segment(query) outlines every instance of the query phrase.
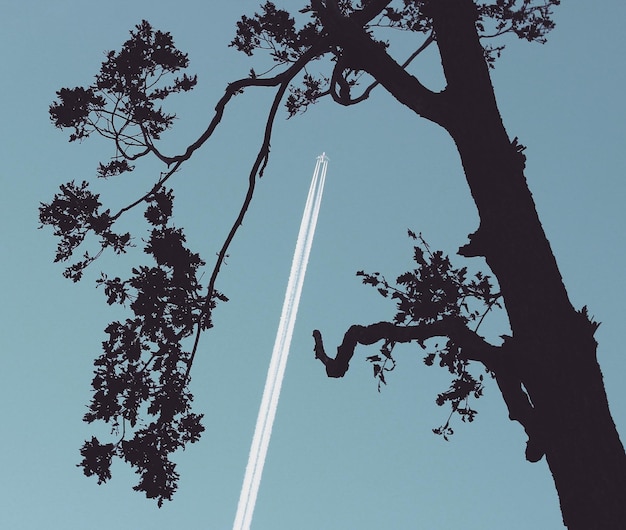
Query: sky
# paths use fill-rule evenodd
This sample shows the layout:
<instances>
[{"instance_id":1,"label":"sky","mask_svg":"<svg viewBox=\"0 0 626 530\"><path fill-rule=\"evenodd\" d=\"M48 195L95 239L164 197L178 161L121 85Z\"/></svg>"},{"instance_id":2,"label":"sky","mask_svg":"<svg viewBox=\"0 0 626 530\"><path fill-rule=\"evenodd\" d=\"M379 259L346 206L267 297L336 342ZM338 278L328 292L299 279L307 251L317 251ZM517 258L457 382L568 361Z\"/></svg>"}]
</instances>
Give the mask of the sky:
<instances>
[{"instance_id":1,"label":"sky","mask_svg":"<svg viewBox=\"0 0 626 530\"><path fill-rule=\"evenodd\" d=\"M366 357L378 350L359 347L346 378L330 381L313 353L312 329L320 329L331 352L349 326L391 319L395 307L357 279L356 270L381 271L390 280L411 267L411 247L406 228L422 233L431 246L452 254L477 227L477 216L453 143L444 131L409 112L380 88L363 104L345 109L325 100L289 121L284 111L277 117L270 162L216 287L231 299L214 314L215 328L203 337L191 377L196 411L205 413L203 439L175 456L181 477L176 497L161 508L132 489L137 477L122 463L114 464L112 481L100 486L76 467L83 439L108 431L81 422L89 398L93 359L99 354L106 324L126 315L123 308L110 308L94 283L101 270L124 275L141 259L141 247L122 260L104 256L78 285L62 278L62 266L52 263L56 243L49 229L38 230L37 207L68 180L94 179L96 165L113 155L112 146L96 138L73 143L50 123L47 111L59 88L90 84L107 50L118 48L142 19L173 35L178 48L190 54L190 72L198 74L198 86L192 93L173 97L170 107L179 117L161 145L167 153L178 153L203 131L226 84L264 63L265 58L249 58L228 47L238 18L257 10L257 0L221 2L76 1L78 0L0 2L0 52L4 72L0 152L1 346L0 528L15 529L231 529L279 317L299 224L316 157L324 151L330 159L325 191L273 434L252 525L253 530L438 529L562 529L557 497L545 459L533 465L524 460L525 436L519 424L510 422L498 389L489 381L474 424L454 424L455 434L448 443L431 433L449 414L433 402L450 381L442 369L425 367L419 346L397 348L397 367L379 394ZM563 2L547 45L509 42L491 77L508 134L527 146L527 180L574 306L586 305L601 325L597 333L598 351L612 414L623 439L626 435L625 361L621 333L625 317L626 195L624 71L626 3L610 0L592 10L584 2ZM241 203L273 92L256 88L234 98L217 133L175 177L175 224L185 227L190 246L211 263ZM93 183L108 204L120 205L147 189L160 167L146 161L128 178ZM436 53L419 58L410 70L432 89L444 88ZM491 341L508 331L504 315L492 315L481 329ZM420 42L394 33L392 51L402 61ZM454 264L488 272L483 261L452 256ZM140 216L124 221L141 236Z\"/></svg>"}]
</instances>

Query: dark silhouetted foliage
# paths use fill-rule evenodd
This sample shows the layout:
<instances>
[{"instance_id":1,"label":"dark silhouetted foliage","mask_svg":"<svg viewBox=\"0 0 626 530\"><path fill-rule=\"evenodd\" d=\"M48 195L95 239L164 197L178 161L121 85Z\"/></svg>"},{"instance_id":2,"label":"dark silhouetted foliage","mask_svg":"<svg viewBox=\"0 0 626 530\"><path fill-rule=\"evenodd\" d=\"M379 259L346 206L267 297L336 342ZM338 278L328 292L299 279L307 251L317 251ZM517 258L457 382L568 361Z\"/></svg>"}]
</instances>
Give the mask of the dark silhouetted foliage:
<instances>
[{"instance_id":1,"label":"dark silhouetted foliage","mask_svg":"<svg viewBox=\"0 0 626 530\"><path fill-rule=\"evenodd\" d=\"M363 283L376 288L379 294L396 302L397 312L392 321L395 325L416 326L454 319L464 325L474 324L474 333L478 330L488 312L495 307L501 308L499 292L494 292L489 277L477 272L472 279L467 279L467 268L454 269L448 257L440 251L432 252L422 237L409 230L409 237L417 242L413 248L413 259L417 267L398 276L395 286L391 284L378 272L373 273L357 272ZM444 367L454 376L449 389L437 395L436 404L441 406L449 402L451 409L450 415L442 427L434 429L435 434L442 434L446 441L451 434L450 421L454 414L458 414L463 422L472 422L477 412L469 404L471 397L478 398L483 394L483 375L474 376L469 372L470 360L462 354L462 344L458 344L451 338L447 338L444 345L435 344L435 352L426 354L424 361L427 366L433 366L435 357L439 357L439 366ZM368 361L372 363L379 390L381 384L386 384L385 373L394 369L396 365L392 353L395 343L387 339L381 347L381 354L367 357ZM427 349L423 341L416 340L423 349Z\"/></svg>"},{"instance_id":2,"label":"dark silhouetted foliage","mask_svg":"<svg viewBox=\"0 0 626 530\"><path fill-rule=\"evenodd\" d=\"M97 251L87 251L65 269L64 276L79 281L85 269L108 248L123 254L135 241L130 233L117 234L113 229L116 220L129 209L145 203L145 217L151 229L144 250L154 264L136 266L127 280L102 274L96 283L103 288L107 303L128 305L134 315L106 326L107 339L103 343L103 353L95 362L94 392L85 421L102 420L112 425L119 437L115 443L102 444L94 437L82 447L82 467L87 475L97 475L100 483L109 479L112 456L123 458L136 469L141 478L136 488L161 502L172 497L178 476L167 455L198 439L202 430L201 415L191 412L192 395L187 388L199 332L212 326L210 315L217 299L226 300L213 286L220 262L216 265L207 296L202 294L197 274L204 261L186 247L183 230L170 225L174 196L163 184L192 152L180 157L166 158L155 145L176 117L159 106L170 94L192 90L198 78L184 74L168 82L167 78L188 66L188 56L175 48L171 34L155 30L144 20L133 30L119 52L109 51L92 86L61 89L49 112L56 127L72 130L70 141L85 139L95 132L113 141L117 151L112 161L98 164L97 177L119 176L135 169L130 163L152 152L170 167L144 196L112 215L110 209L103 210L99 195L91 192L87 182L63 184L51 202L40 206L40 223L52 226L59 241L55 261L68 261L79 247L89 245L89 233L97 239ZM350 90L357 86L359 71L342 63L341 50L329 41L315 53L310 52L325 38L325 9L313 2L299 10L312 18L299 27L291 14L267 1L258 14L240 19L232 46L250 56L259 50L268 51L273 62L291 68L303 61L302 66L328 52L335 59L333 76L315 76L305 71L300 87L288 78L281 86L290 91L286 103L289 117L303 111L322 96L330 95L342 103L350 102ZM460 314L470 296L492 305L487 278L465 281L465 269L454 269L440 253L430 254L427 261L419 246L414 247L419 268L398 278L397 289L375 275L364 275L364 282L381 286L378 292L399 302L395 323L430 321L448 313ZM541 40L550 27L548 6L540 9L526 0L517 9L515 1L479 5L477 26L484 31L484 19L493 19L498 34L511 31L528 40ZM451 402L454 411L472 418L473 412L459 404L473 392L478 394L482 386L465 372L467 362L456 358L453 340L439 352L441 363L456 376L449 391L440 395L437 402ZM405 2L402 8L387 7L370 26L385 24L405 30L428 33L433 29L422 2ZM393 345L388 342L381 350L382 358L370 357L378 382L384 382ZM343 16L353 16L363 5L344 0L336 5ZM190 352L184 348L182 342L196 334L196 341ZM252 69L248 85L265 83ZM466 312L465 321L475 319L479 313Z\"/></svg>"},{"instance_id":3,"label":"dark silhouetted foliage","mask_svg":"<svg viewBox=\"0 0 626 530\"><path fill-rule=\"evenodd\" d=\"M84 269L93 261L99 257L104 249L111 247L117 253L124 253L128 247L132 245L130 233L116 234L111 229L113 220L108 209L103 212L100 211L101 204L99 200L99 195L91 193L85 180L79 186L72 181L60 186L61 193L55 195L52 201L48 204L42 203L39 209L39 219L42 225L50 225L54 227L54 235L60 237L54 262L69 260L76 248L82 243L89 232L99 236L100 249L93 255L86 250L83 255L83 260L76 262L66 268L63 275L75 282L80 280Z\"/></svg>"},{"instance_id":4,"label":"dark silhouetted foliage","mask_svg":"<svg viewBox=\"0 0 626 530\"><path fill-rule=\"evenodd\" d=\"M487 275L468 276L466 268L454 268L446 255L432 251L413 231L415 267L390 284L378 273L358 272L365 282L396 303L396 314L390 321L349 327L334 359L326 355L320 331L314 331L315 353L330 377L344 377L357 344L370 345L383 341L379 354L368 356L380 388L395 363L392 352L396 343L442 341L423 360L430 367L437 361L453 375L450 387L435 398L438 404L450 403L450 419L434 432L447 439L453 432L449 422L454 413L470 423L477 412L468 403L483 393L483 378L469 373L470 362L479 363L495 378L512 420L519 421L528 435L526 458L533 463L546 456L559 493L565 524L573 530L624 529L626 458L609 411L595 351L595 322L571 305L524 176L525 147L509 137L502 123L488 72L505 46L491 39L508 33L526 41L543 43L553 26L552 9L560 0L312 0L293 13L265 1L258 13L240 18L231 46L249 56L265 51L270 63L229 84L206 130L179 155L167 157L157 145L176 117L161 106L168 95L193 89L197 76L171 77L189 65L187 55L176 49L170 34L154 30L146 20L137 26L119 52L109 52L92 85L60 89L49 111L54 126L70 130L70 142L96 133L114 142L115 157L97 167L97 177L124 177L144 155L153 155L166 166L149 190L113 215L84 182L64 184L51 202L40 206L40 223L51 226L59 240L55 261L68 261L80 247L96 244L96 252L86 250L63 274L75 281L108 247L120 255L133 245L135 235L114 232L115 222L128 211L142 205L148 230L143 249L150 263L135 266L127 279L102 275L95 281L103 290L108 304L124 304L132 314L107 326L102 355L96 358L93 395L84 421L102 420L113 427L113 440L104 444L94 437L81 448L83 472L106 482L114 455L128 462L141 477L135 488L161 503L173 495L179 478L170 454L200 438L202 415L192 412L189 377L201 332L212 326L212 313L218 300L227 300L215 287L218 274L254 194L255 184L268 162L273 123L281 103L291 118L326 96L344 107L364 101L376 87L383 87L410 111L443 127L455 141L480 219L480 226L458 253L465 257L484 257L500 287L495 293ZM187 247L183 230L171 224L174 194L165 184L212 135L231 99L252 86L276 90L257 156L248 176L248 193L215 261L205 289L200 285L199 272L205 261ZM429 46L437 46L448 86L437 94L428 89L406 68ZM491 345L476 332L483 318L502 299L513 333L500 345ZM380 27L415 33L416 49L402 64L390 56L391 44L379 36Z\"/></svg>"},{"instance_id":5,"label":"dark silhouetted foliage","mask_svg":"<svg viewBox=\"0 0 626 530\"><path fill-rule=\"evenodd\" d=\"M172 125L175 115L166 113L158 103L174 93L192 90L197 82L197 76L182 75L173 79L172 84L165 84L166 77L188 67L188 56L175 48L171 34L155 31L145 19L131 34L131 38L125 42L120 52L109 51L94 84L88 87L63 88L57 92L58 99L50 107L50 116L56 127L63 128L74 128L74 133L70 135L70 141L85 138L96 132L115 141L119 159L100 168L100 177L132 170L127 162L148 152L154 140L158 140L161 134Z\"/></svg>"},{"instance_id":6,"label":"dark silhouetted foliage","mask_svg":"<svg viewBox=\"0 0 626 530\"><path fill-rule=\"evenodd\" d=\"M141 479L135 489L145 492L148 497L157 499L160 505L164 499L171 499L178 477L168 454L198 440L204 428L200 422L202 415L191 412L192 395L187 389L192 353L183 347L183 340L191 336L200 322L203 329L210 327L210 320L202 320L207 302L198 279L198 269L205 264L199 256L186 248L184 235L181 230L169 225L174 197L171 190L162 189L155 193L148 202L145 216L153 227L144 250L155 261L153 266L143 265L132 269L132 276L125 281L117 277L110 279L103 272L96 283L103 287L108 304L129 304L135 317L110 323L105 330L109 338L103 342L103 353L95 362L95 375L92 382L93 396L84 420L90 423L99 419L110 424L120 437L115 444L102 444L95 437L80 450L84 458L81 464L86 475L97 474L100 483L110 479L110 463L114 455L124 459L136 469ZM214 293L215 298L226 299L220 293ZM209 309L214 308L214 300L210 301Z\"/></svg>"},{"instance_id":7,"label":"dark silhouetted foliage","mask_svg":"<svg viewBox=\"0 0 626 530\"><path fill-rule=\"evenodd\" d=\"M197 76L175 75L188 66L188 57L175 47L171 34L154 29L146 20L137 25L119 52L109 51L93 83L87 87L61 88L49 112L54 126L71 130L70 141L83 140L95 133L112 140L117 151L111 160L99 164L95 175L105 178L119 176L134 170L133 162L151 153L168 165L148 192L114 214L101 203L100 195L90 191L88 182L63 184L50 203L41 203L39 217L42 226L51 226L59 240L55 261L68 262L80 248L95 245L95 250L83 250L82 257L66 267L63 276L79 282L86 268L109 248L120 255L134 245L135 235L114 232L115 222L127 211L143 204L149 229L144 251L153 263L134 267L127 280L102 273L95 283L103 289L107 303L127 306L133 315L107 325L102 355L96 359L92 399L84 421L101 420L111 425L118 438L112 443L101 443L95 436L81 448L83 472L103 483L109 479L112 458L116 456L130 463L141 477L136 488L160 503L173 496L178 476L168 455L200 437L202 415L191 411L192 396L187 387L200 331L211 327L211 313L217 301L227 299L214 288L216 277L238 223L234 226L216 264L205 295L197 277L205 261L186 247L183 231L171 224L174 193L163 185L213 132L230 97L247 86L280 86L277 103L287 91L285 102L289 118L328 95L341 104L352 104L366 98L372 86L359 98L352 98L351 91L357 87L361 72L344 61L341 48L330 39L326 25L333 8L314 1L299 10L310 19L301 24L288 12L267 1L255 15L241 17L231 46L250 56L259 51L268 52L272 61L288 70L269 80L251 69L248 79L233 83L218 106L218 112L205 133L182 156L165 157L155 144L172 125L175 117L160 105L171 94L190 90L197 84ZM458 315L465 323L475 320L480 313L469 309L468 299L479 299L490 309L499 296L492 293L486 276L467 281L465 269L453 269L442 253L425 254L418 244L414 251L418 268L399 277L395 288L378 275L361 273L364 282L377 286L380 293L397 301L396 324L436 321L440 315ZM553 0L539 7L529 0L479 4L477 25L486 35L487 19L498 34L513 32L522 38L541 42L551 26L549 7L559 3ZM467 360L460 359L454 340L438 351L441 362L455 376L450 389L437 398L438 403L450 402L454 411L471 420L474 412L463 404L471 394L478 396L483 386L466 372ZM398 7L387 7L370 17L361 15L370 38L374 28L381 25L432 35L432 24L423 1L406 1ZM376 378L382 384L393 361L391 340L381 347L381 356L370 356ZM332 75L317 75L304 71L300 85L293 80L310 62L328 53L334 64ZM366 3L346 1L336 3L340 16L349 17L367 11ZM268 136L251 175L251 190L240 214L241 219L251 198L253 180L267 161ZM183 347L183 340L195 337L192 349ZM434 357L426 356L426 364L432 364ZM383 49L387 44L373 39Z\"/></svg>"}]
</instances>

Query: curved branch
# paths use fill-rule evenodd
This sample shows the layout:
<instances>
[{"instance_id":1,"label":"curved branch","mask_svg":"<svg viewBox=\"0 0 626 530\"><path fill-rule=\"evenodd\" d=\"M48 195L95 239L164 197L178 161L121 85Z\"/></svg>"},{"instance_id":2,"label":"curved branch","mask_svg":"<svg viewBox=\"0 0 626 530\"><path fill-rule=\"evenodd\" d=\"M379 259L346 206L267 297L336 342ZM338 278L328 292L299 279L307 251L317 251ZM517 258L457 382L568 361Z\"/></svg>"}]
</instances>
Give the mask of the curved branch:
<instances>
[{"instance_id":1,"label":"curved branch","mask_svg":"<svg viewBox=\"0 0 626 530\"><path fill-rule=\"evenodd\" d=\"M432 323L406 326L402 326L388 322L378 322L367 326L357 325L351 326L345 334L343 341L337 349L337 354L334 359L329 357L325 352L321 334L319 330L314 330L313 335L315 342L315 356L325 365L328 376L334 378L343 377L349 368L349 363L354 354L357 344L370 345L384 339L397 343L405 343L415 341L422 342L433 337L448 336L461 346L464 358L483 363L490 371L499 348L490 344L477 334L469 329L459 319L443 319Z\"/></svg>"},{"instance_id":2,"label":"curved branch","mask_svg":"<svg viewBox=\"0 0 626 530\"><path fill-rule=\"evenodd\" d=\"M342 79L347 86L347 83L340 73L336 74L337 71L340 66L340 58L339 58L333 70L331 86L327 93L329 93L334 101L345 106L357 104L369 98L370 93L381 83L377 80L367 86L361 95L353 99L341 97L341 93L338 95L334 89L335 80L338 76L337 83L343 86L341 83ZM407 60L400 66L404 69L421 53L431 44L435 41L432 31L427 38L417 50L411 54ZM349 95L349 85L348 87L348 97Z\"/></svg>"},{"instance_id":3,"label":"curved branch","mask_svg":"<svg viewBox=\"0 0 626 530\"><path fill-rule=\"evenodd\" d=\"M163 162L170 166L174 164L166 173L162 175L151 189L139 198L121 209L110 219L116 220L124 213L139 205L156 192L180 167L199 148L209 139L221 121L226 106L232 97L248 86L275 86L280 85L281 98L288 85L299 72L314 58L325 52L326 39L322 38L287 69L281 73L271 78L244 78L229 84L226 89L224 94L215 107L215 114L209 125L202 135L186 149L184 154L172 157L168 157L160 152L153 142L149 141L145 133L147 151L140 153L141 157L148 152L152 152ZM254 175L261 165L260 161L261 151L253 169ZM277 103L272 115L271 120L273 121L277 108ZM125 157L134 160L140 156L131 157ZM223 256L217 260L221 263L225 256ZM263 168L268 161L264 159ZM248 206L244 204L243 213ZM227 241L226 250L231 242ZM270 131L272 126L268 121ZM269 138L267 144L269 152ZM241 220L243 218L240 211Z\"/></svg>"},{"instance_id":4,"label":"curved branch","mask_svg":"<svg viewBox=\"0 0 626 530\"><path fill-rule=\"evenodd\" d=\"M232 97L250 86L259 86L270 87L281 86L289 82L313 59L326 52L327 38L321 38L288 68L284 71L270 78L249 77L240 79L229 84L226 89L225 93L215 106L215 112L214 116L206 129L195 142L189 145L183 154L171 157L161 154L155 146L151 145L152 150L157 157L168 165L189 159L195 151L201 147L212 135L223 116L226 106Z\"/></svg>"},{"instance_id":5,"label":"curved branch","mask_svg":"<svg viewBox=\"0 0 626 530\"><path fill-rule=\"evenodd\" d=\"M296 63L281 75L281 82L270 109L266 123L265 131L262 143L249 175L248 189L241 208L218 255L207 289L206 299L203 310L199 316L195 337L184 380L188 380L197 350L201 333L209 325L215 289L215 284L222 265L227 255L228 250L237 231L241 225L253 197L257 175L261 178L269 159L271 136L276 114L283 97L289 85L293 79L304 67L307 62ZM294 67L299 64L299 68Z\"/></svg>"},{"instance_id":6,"label":"curved branch","mask_svg":"<svg viewBox=\"0 0 626 530\"><path fill-rule=\"evenodd\" d=\"M350 96L350 86L347 80L344 76L344 72L348 70L344 56L338 55L337 60L332 72L329 90L330 95L335 102L345 106L348 106L354 103ZM339 86L339 92L337 93L335 86Z\"/></svg>"},{"instance_id":7,"label":"curved branch","mask_svg":"<svg viewBox=\"0 0 626 530\"><path fill-rule=\"evenodd\" d=\"M313 330L315 357L324 364L328 376L332 378L343 377L347 371L357 345L371 345L383 339L395 343L421 342L434 337L447 336L460 346L462 359L480 362L493 373L509 412L509 418L520 423L524 428L529 437L526 449L526 457L528 461L535 462L541 459L544 454L544 445L535 410L524 389L518 371L511 361L517 357L511 350L513 344L512 339L506 340L503 346L494 346L470 329L460 319L445 318L432 323L408 326L402 326L388 322L379 322L367 326L352 325L346 333L334 359L329 357L325 351L320 330Z\"/></svg>"},{"instance_id":8,"label":"curved branch","mask_svg":"<svg viewBox=\"0 0 626 530\"><path fill-rule=\"evenodd\" d=\"M446 122L447 112L444 102L447 97L446 92L436 93L428 89L414 76L410 74L388 54L383 45L373 40L364 26L369 16L376 17L375 9L381 10L389 3L385 0L372 0L362 11L357 11L348 17L338 15L327 8L319 7L317 12L333 44L341 47L351 69L365 71L390 92L396 99L419 115L441 125Z\"/></svg>"}]
</instances>

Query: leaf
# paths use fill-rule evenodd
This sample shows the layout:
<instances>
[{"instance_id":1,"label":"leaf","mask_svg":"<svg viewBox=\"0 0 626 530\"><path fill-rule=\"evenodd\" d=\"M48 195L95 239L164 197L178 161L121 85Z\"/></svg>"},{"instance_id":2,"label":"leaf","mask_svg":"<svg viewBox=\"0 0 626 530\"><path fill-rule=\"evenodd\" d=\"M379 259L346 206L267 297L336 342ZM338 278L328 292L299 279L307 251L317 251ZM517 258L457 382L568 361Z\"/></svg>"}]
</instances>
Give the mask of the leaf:
<instances>
[{"instance_id":1,"label":"leaf","mask_svg":"<svg viewBox=\"0 0 626 530\"><path fill-rule=\"evenodd\" d=\"M83 445L80 451L83 460L77 466L83 468L84 475L89 476L96 475L98 478L98 484L102 484L111 478L111 474L110 470L111 462L115 449L112 443L102 445L96 437L92 437L90 441L86 441Z\"/></svg>"},{"instance_id":2,"label":"leaf","mask_svg":"<svg viewBox=\"0 0 626 530\"><path fill-rule=\"evenodd\" d=\"M428 265L425 259L424 258L423 251L420 247L416 246L414 246L414 261L421 265L426 266Z\"/></svg>"},{"instance_id":3,"label":"leaf","mask_svg":"<svg viewBox=\"0 0 626 530\"><path fill-rule=\"evenodd\" d=\"M129 165L126 159L120 160L113 160L107 164L100 163L97 172L97 176L101 178L106 178L112 176L117 176L125 172L129 172L134 170L134 166Z\"/></svg>"}]
</instances>

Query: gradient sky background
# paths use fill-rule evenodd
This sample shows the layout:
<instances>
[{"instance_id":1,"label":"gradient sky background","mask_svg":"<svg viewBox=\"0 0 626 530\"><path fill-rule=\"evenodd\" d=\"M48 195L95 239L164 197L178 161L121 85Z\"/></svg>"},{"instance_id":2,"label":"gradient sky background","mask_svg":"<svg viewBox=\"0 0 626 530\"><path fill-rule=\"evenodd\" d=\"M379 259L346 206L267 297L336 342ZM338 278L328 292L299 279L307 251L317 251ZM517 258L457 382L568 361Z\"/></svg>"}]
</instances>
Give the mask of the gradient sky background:
<instances>
[{"instance_id":1,"label":"gradient sky background","mask_svg":"<svg viewBox=\"0 0 626 530\"><path fill-rule=\"evenodd\" d=\"M360 348L344 380L329 380L313 354L312 330L319 327L331 352L350 325L392 318L394 306L357 281L355 270L382 271L390 280L412 266L407 228L422 232L432 246L453 254L477 226L477 217L453 143L444 131L405 110L381 89L363 104L346 109L325 100L295 119L277 118L270 163L217 287L231 299L215 312L215 328L203 337L192 381L197 411L205 412L206 431L200 441L176 456L182 478L175 499L161 509L131 489L137 478L124 464L114 463L112 480L102 487L76 467L84 438L107 432L81 422L90 394L93 358L99 354L106 324L125 315L123 309L108 307L93 282L102 268L124 276L141 257L141 241L129 259L101 259L78 285L61 278L62 267L52 263L55 242L49 230L37 230L37 207L67 181L93 178L97 164L114 154L112 146L96 138L73 144L49 122L47 110L59 87L90 84L107 50L119 48L142 17L174 36L177 47L190 54L190 71L199 75L199 86L190 94L172 97L168 107L180 117L162 144L167 153L177 153L203 130L227 82L243 76L260 63L228 48L238 18L257 9L257 0L221 2L76 1L6 0L0 3L0 52L3 69L0 216L2 264L1 351L0 527L8 529L231 529L282 302L300 218L316 157L324 150L330 158L327 184L273 436L253 522L254 530L431 529L508 530L562 528L556 493L545 461L532 465L524 461L525 436L519 424L510 422L498 390L489 382L474 425L454 424L456 435L447 443L431 433L449 414L433 402L450 381L443 369L425 367L418 346L397 349L398 366L379 395L366 358L377 350ZM528 147L527 178L574 305L587 307L602 324L596 335L612 413L622 437L626 436L626 362L623 351L626 240L625 117L626 3L616 0L599 3L564 2L555 15L557 26L545 46L511 42L492 75L506 129ZM234 99L217 134L175 178L175 223L186 227L191 247L211 262L243 198L249 168L256 155L272 91L258 88ZM93 184L111 205L121 205L145 190L160 167L148 162L128 177ZM418 59L411 70L433 89L444 86L435 54ZM492 340L507 332L506 319L493 315L482 330ZM420 43L402 35L393 51L401 61ZM454 263L480 269L483 262L456 257Z\"/></svg>"}]
</instances>

